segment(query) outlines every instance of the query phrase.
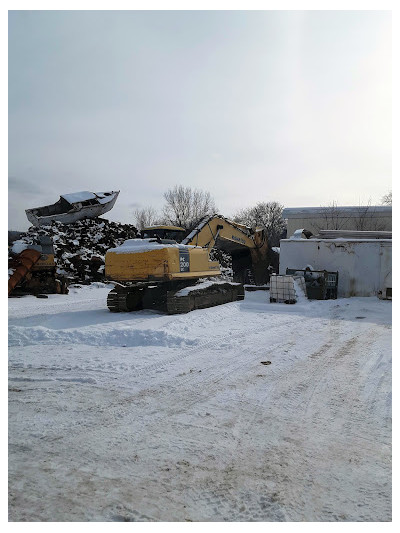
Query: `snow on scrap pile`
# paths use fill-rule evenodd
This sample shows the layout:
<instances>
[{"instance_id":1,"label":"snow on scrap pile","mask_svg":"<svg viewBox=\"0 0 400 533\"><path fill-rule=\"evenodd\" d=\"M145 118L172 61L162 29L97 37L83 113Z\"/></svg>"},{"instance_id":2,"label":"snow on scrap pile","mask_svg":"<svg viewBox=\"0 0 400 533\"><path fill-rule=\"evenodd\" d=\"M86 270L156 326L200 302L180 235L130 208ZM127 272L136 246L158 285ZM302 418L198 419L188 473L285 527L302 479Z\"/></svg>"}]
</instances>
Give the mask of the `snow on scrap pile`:
<instances>
[{"instance_id":1,"label":"snow on scrap pile","mask_svg":"<svg viewBox=\"0 0 400 533\"><path fill-rule=\"evenodd\" d=\"M108 249L122 244L125 240L135 238L137 234L137 230L133 225L111 222L105 219L84 219L67 225L60 222L53 222L50 226L30 227L28 231L21 234L16 244L22 249L28 244L38 244L38 237L44 235L50 236L53 243L58 276L62 276L69 282L91 283L93 281L104 281L104 267L105 255Z\"/></svg>"}]
</instances>

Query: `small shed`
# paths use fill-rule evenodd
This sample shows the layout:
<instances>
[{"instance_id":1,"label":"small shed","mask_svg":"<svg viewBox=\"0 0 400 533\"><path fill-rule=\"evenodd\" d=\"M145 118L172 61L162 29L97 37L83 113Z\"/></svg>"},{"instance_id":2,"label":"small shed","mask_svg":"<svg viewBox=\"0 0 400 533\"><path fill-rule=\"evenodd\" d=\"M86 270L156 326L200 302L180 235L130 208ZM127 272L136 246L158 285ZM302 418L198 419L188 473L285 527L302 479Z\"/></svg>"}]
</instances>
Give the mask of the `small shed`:
<instances>
[{"instance_id":1,"label":"small shed","mask_svg":"<svg viewBox=\"0 0 400 533\"><path fill-rule=\"evenodd\" d=\"M280 256L279 273L283 275L287 269L303 269L310 265L314 270L326 270L332 272L339 271L338 297L365 296L375 296L391 299L392 295L392 243L391 232L335 231L321 231L319 235L308 238L301 238L308 233L298 229L291 238L280 240Z\"/></svg>"}]
</instances>

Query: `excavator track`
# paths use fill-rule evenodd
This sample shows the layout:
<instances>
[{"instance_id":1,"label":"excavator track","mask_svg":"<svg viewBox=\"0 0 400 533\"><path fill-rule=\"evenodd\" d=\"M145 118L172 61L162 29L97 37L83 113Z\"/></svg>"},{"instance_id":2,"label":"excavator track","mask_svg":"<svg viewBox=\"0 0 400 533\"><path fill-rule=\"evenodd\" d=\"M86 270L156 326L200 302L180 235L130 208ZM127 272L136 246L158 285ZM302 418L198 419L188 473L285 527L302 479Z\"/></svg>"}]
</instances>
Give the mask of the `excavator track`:
<instances>
[{"instance_id":1,"label":"excavator track","mask_svg":"<svg viewBox=\"0 0 400 533\"><path fill-rule=\"evenodd\" d=\"M192 288L188 294L179 294L179 292L171 291L167 291L167 310L168 314L176 314L187 313L196 309L202 309L244 299L244 288L243 284L237 283L228 283L217 283L211 286L204 288Z\"/></svg>"},{"instance_id":2,"label":"excavator track","mask_svg":"<svg viewBox=\"0 0 400 533\"><path fill-rule=\"evenodd\" d=\"M107 297L107 303L108 309L112 312L129 312L144 309L155 309L161 311L166 311L166 303L167 291L172 285L164 283L141 283L137 285L123 286L119 285L110 291ZM177 286L181 288L182 284Z\"/></svg>"},{"instance_id":3,"label":"excavator track","mask_svg":"<svg viewBox=\"0 0 400 533\"><path fill-rule=\"evenodd\" d=\"M144 284L139 286L131 286L127 287L117 286L108 293L107 300L108 309L112 312L129 312L144 309L154 309L171 314L179 314L186 313L195 309L201 309L244 299L244 288L243 284L225 282L227 283L215 283L205 287L200 284L197 286L190 286L190 290L185 294L179 290L183 288L188 288L188 284L174 283L167 285L161 284L158 286Z\"/></svg>"},{"instance_id":4,"label":"excavator track","mask_svg":"<svg viewBox=\"0 0 400 533\"><path fill-rule=\"evenodd\" d=\"M107 303L108 309L112 312L128 312L137 310L142 309L143 303L143 287L120 287L118 286L110 291L107 297Z\"/></svg>"}]
</instances>

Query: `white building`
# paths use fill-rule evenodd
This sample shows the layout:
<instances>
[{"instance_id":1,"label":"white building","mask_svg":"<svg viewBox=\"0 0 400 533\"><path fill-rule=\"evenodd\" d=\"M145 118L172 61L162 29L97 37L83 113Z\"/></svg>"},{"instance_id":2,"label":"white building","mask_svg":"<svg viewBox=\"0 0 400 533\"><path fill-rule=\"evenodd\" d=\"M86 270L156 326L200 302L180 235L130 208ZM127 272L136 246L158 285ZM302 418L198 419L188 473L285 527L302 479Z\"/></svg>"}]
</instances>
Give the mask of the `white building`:
<instances>
[{"instance_id":1,"label":"white building","mask_svg":"<svg viewBox=\"0 0 400 533\"><path fill-rule=\"evenodd\" d=\"M392 292L392 239L388 235L376 233L376 238L372 237L374 232L364 232L365 238L361 238L362 232L329 232L321 235L308 239L297 236L280 241L280 259L279 274L286 274L286 268L302 270L309 266L316 270L326 270L330 272L338 272L338 297L363 296L371 296L375 295L381 298L391 298ZM326 235L335 236L336 233L336 238L326 238Z\"/></svg>"},{"instance_id":2,"label":"white building","mask_svg":"<svg viewBox=\"0 0 400 533\"><path fill-rule=\"evenodd\" d=\"M287 208L283 209L282 217L287 220L287 235L289 236L293 234L296 229L303 228L309 230L313 233L318 233L320 229L341 230L358 230L381 231L392 231L392 206L329 206L327 207L307 207Z\"/></svg>"}]
</instances>

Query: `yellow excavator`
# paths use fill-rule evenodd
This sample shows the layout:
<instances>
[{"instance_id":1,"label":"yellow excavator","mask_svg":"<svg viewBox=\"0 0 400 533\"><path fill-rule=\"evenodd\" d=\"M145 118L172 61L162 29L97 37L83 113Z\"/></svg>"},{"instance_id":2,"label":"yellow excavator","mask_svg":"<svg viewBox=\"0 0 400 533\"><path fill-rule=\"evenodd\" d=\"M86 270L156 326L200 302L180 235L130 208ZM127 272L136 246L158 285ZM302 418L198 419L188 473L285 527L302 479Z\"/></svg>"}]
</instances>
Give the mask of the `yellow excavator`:
<instances>
[{"instance_id":1,"label":"yellow excavator","mask_svg":"<svg viewBox=\"0 0 400 533\"><path fill-rule=\"evenodd\" d=\"M141 231L141 238L127 240L120 246L107 251L105 259L105 277L116 284L108 295L107 306L111 312L129 311L152 308L165 311L171 314L188 312L192 310L214 306L244 298L244 282L263 286L268 278L268 245L264 229L252 228L231 221L220 215L206 216L185 238L185 229L173 226L152 226ZM233 282L217 279L222 275L218 261L211 261L209 255L212 248L220 249L232 255Z\"/></svg>"}]
</instances>

